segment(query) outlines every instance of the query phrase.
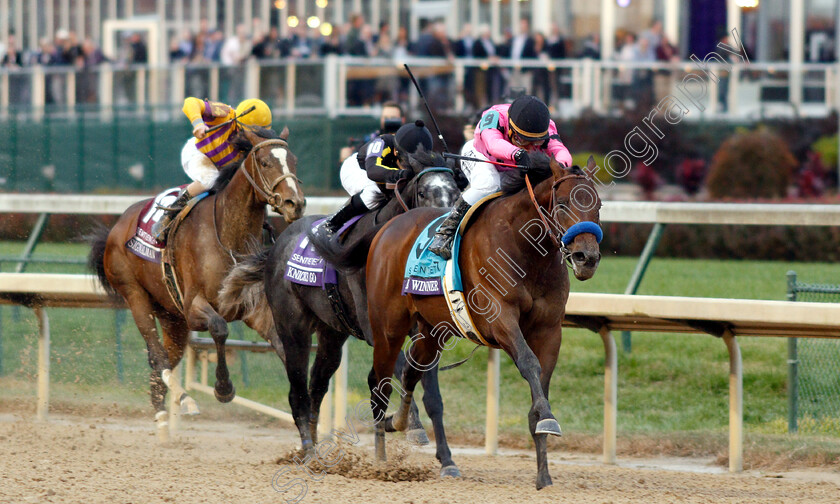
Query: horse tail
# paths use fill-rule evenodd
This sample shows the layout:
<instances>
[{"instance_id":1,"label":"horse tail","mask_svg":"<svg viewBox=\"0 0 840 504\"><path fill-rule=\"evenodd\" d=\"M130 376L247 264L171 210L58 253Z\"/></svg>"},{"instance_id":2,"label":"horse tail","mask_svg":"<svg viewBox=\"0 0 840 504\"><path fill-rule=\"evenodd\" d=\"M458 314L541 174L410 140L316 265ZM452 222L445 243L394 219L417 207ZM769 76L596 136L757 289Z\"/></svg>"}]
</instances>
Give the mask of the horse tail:
<instances>
[{"instance_id":1,"label":"horse tail","mask_svg":"<svg viewBox=\"0 0 840 504\"><path fill-rule=\"evenodd\" d=\"M87 261L87 265L90 270L95 273L101 285L111 297L118 298L119 296L117 292L110 283L106 275L104 263L104 256L110 229L99 223L93 229L89 234L84 236L84 240L90 244L91 248Z\"/></svg>"},{"instance_id":2,"label":"horse tail","mask_svg":"<svg viewBox=\"0 0 840 504\"><path fill-rule=\"evenodd\" d=\"M338 234L326 240L323 236L316 236L311 229L306 232L315 249L321 254L325 261L337 269L345 271L354 271L362 268L366 265L367 258L373 239L377 233L388 221L377 224L346 243L341 243Z\"/></svg>"},{"instance_id":3,"label":"horse tail","mask_svg":"<svg viewBox=\"0 0 840 504\"><path fill-rule=\"evenodd\" d=\"M239 319L248 322L262 337L268 337L273 333L274 325L272 315L265 292L264 272L270 250L264 249L240 259L227 275L223 282L223 286L218 297L218 305L219 313L228 320Z\"/></svg>"}]
</instances>

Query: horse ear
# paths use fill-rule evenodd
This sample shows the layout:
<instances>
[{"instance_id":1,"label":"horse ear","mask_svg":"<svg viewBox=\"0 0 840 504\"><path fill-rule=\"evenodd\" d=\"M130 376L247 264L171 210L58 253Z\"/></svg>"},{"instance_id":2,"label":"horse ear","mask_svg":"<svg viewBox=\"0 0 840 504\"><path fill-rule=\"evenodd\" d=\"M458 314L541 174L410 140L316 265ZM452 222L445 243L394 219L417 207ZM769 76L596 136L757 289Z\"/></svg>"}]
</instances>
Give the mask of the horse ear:
<instances>
[{"instance_id":1,"label":"horse ear","mask_svg":"<svg viewBox=\"0 0 840 504\"><path fill-rule=\"evenodd\" d=\"M552 173L554 179L556 180L564 176L564 168L554 157L550 157L550 166Z\"/></svg>"},{"instance_id":2,"label":"horse ear","mask_svg":"<svg viewBox=\"0 0 840 504\"><path fill-rule=\"evenodd\" d=\"M284 126L284 127L279 136L279 137L285 141L288 140L289 134L289 130L287 126Z\"/></svg>"},{"instance_id":3,"label":"horse ear","mask_svg":"<svg viewBox=\"0 0 840 504\"><path fill-rule=\"evenodd\" d=\"M590 155L587 161L586 166L587 170L586 171L590 173L594 173L593 169L594 170L597 166L593 156L591 155Z\"/></svg>"}]
</instances>

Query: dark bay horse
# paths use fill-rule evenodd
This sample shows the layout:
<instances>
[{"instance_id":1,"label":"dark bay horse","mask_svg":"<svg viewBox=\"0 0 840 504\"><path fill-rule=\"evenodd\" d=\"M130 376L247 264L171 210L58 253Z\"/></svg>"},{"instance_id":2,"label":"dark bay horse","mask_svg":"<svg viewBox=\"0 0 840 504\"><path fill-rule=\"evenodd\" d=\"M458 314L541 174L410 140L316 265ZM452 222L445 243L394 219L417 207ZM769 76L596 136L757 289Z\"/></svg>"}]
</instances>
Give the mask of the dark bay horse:
<instances>
[{"instance_id":1,"label":"dark bay horse","mask_svg":"<svg viewBox=\"0 0 840 504\"><path fill-rule=\"evenodd\" d=\"M543 157L528 175L537 183L532 196L524 189L520 172L508 172L511 178L503 181L503 189L519 191L491 201L479 209L461 242L460 257L463 290L476 327L488 343L507 352L531 388L532 406L528 416L530 430L536 446L538 469L537 490L551 484L547 466L546 434L561 435L560 427L552 414L548 399L550 381L558 356L561 340L561 325L570 287L566 262L570 261L576 278L585 280L593 276L600 260L599 198L591 183L578 167L566 170L554 161ZM396 361L407 333L416 322L421 336L415 339L406 354L409 361L415 364L404 367L402 401L392 423L404 422L413 391L424 367L434 362L453 331L441 330L453 321L443 296L402 296L401 291L407 258L418 236L431 221L441 216L442 210L418 209L397 217L384 226L372 242L367 264L367 298L374 348L374 378L371 382L371 399L376 428L377 457L384 459L384 418Z\"/></svg>"},{"instance_id":2,"label":"dark bay horse","mask_svg":"<svg viewBox=\"0 0 840 504\"><path fill-rule=\"evenodd\" d=\"M287 262L292 254L301 235L310 229L319 216L308 216L292 224L279 236L271 249L242 260L231 270L220 296L222 309L232 314L261 317L270 309L286 356L285 367L290 382L289 401L304 451L311 452L317 439L317 424L322 400L328 389L329 381L340 364L343 344L354 328L368 335L367 309L364 267L370 242L378 229L386 222L405 210L395 196L381 209L366 214L344 237L342 246L336 238L329 243L316 240L316 247L333 265L351 268L338 274L338 289L347 321L340 320L333 308L328 292L320 288L294 284L284 277ZM407 207L450 207L459 194L452 171L433 168L447 166L441 156L421 151L409 157L409 164L415 175L400 192ZM434 424L438 458L442 466L441 475L454 477L459 474L446 441L442 420L442 404L435 370L424 375L424 406ZM408 437L426 438L414 406ZM318 346L307 391L307 374L313 332L317 334Z\"/></svg>"},{"instance_id":3,"label":"dark bay horse","mask_svg":"<svg viewBox=\"0 0 840 504\"><path fill-rule=\"evenodd\" d=\"M305 203L301 187L296 175L296 160L287 143L288 129L284 128L279 137L272 130L240 128L231 139L235 146L248 154L240 164L222 169L210 195L199 202L169 237L167 247L172 250L174 266L183 298L183 312L178 308L165 287L160 265L140 258L129 251L124 244L134 235L140 212L148 200L139 202L128 208L110 231L102 227L93 237L89 263L104 287L124 298L146 343L151 371L151 400L159 427L166 424L164 397L168 386L176 396L184 413L198 414L197 404L171 377L171 369L178 364L188 343L188 331L209 331L216 345L218 359L214 392L220 402L229 402L236 394L225 362L225 342L228 335L227 322L233 319L220 317L217 307L217 297L223 279L234 261L234 256L245 252L245 244L260 237L268 203L290 223L301 217ZM265 337L276 339L270 317L263 319L251 317L242 320ZM160 322L163 337L161 343L155 318Z\"/></svg>"}]
</instances>

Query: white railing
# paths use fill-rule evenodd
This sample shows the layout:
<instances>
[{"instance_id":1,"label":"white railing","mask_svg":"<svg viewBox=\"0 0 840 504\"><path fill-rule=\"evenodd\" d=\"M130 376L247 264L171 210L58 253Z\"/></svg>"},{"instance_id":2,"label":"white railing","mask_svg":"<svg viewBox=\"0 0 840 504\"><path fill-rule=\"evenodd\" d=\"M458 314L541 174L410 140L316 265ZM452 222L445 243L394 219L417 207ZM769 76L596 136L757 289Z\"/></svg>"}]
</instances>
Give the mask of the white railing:
<instances>
[{"instance_id":1,"label":"white railing","mask_svg":"<svg viewBox=\"0 0 840 504\"><path fill-rule=\"evenodd\" d=\"M176 64L155 67L105 64L85 70L69 67L37 67L0 70L0 111L7 112L10 106L38 116L46 109L71 110L75 105L89 104L98 106L106 120L113 106L137 107L171 105L176 112L185 96L201 96L233 102L247 96L258 96L271 102L276 111L288 114L326 114L332 116L370 113L371 104L354 102L353 89L361 82L373 83L388 98L403 92L414 109L421 105L407 78L402 64L409 64L424 84L435 89L426 95L435 101L437 111L462 112L487 105L511 87L521 87L548 100L560 117L573 117L588 109L605 114L619 114L625 106L649 108L668 95L676 96L691 110L685 118L693 120L710 117L751 118L769 115L825 116L839 103L838 64L743 63L727 67L718 63L707 66L714 79L692 61L672 63L633 63L580 59L514 61L510 60L443 59L410 57L405 59L342 57L332 55L324 58L306 59L251 60L240 66L229 67L216 64ZM693 82L695 92L702 81L702 94L689 98L682 83L689 74L702 78Z\"/></svg>"}]
</instances>

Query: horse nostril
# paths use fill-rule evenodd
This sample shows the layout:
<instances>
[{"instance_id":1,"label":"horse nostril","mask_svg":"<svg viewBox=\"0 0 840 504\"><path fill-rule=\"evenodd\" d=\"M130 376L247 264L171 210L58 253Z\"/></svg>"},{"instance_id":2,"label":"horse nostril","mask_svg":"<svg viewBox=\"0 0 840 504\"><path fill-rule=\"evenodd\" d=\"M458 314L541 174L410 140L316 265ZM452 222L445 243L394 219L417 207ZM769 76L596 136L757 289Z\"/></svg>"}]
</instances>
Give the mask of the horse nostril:
<instances>
[{"instance_id":1,"label":"horse nostril","mask_svg":"<svg viewBox=\"0 0 840 504\"><path fill-rule=\"evenodd\" d=\"M577 251L579 252L574 252L571 257L574 262L579 263L585 262L586 258L586 256L583 252Z\"/></svg>"}]
</instances>

